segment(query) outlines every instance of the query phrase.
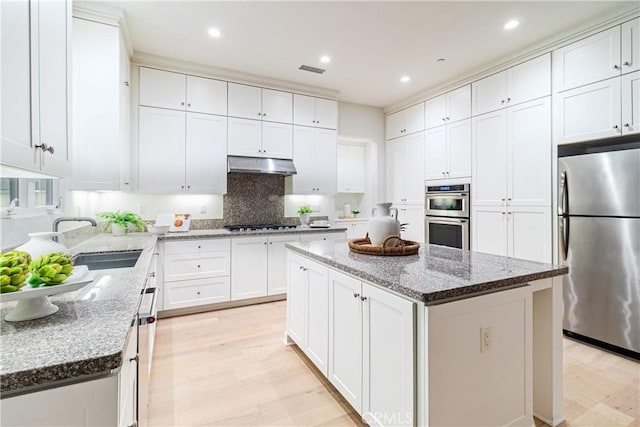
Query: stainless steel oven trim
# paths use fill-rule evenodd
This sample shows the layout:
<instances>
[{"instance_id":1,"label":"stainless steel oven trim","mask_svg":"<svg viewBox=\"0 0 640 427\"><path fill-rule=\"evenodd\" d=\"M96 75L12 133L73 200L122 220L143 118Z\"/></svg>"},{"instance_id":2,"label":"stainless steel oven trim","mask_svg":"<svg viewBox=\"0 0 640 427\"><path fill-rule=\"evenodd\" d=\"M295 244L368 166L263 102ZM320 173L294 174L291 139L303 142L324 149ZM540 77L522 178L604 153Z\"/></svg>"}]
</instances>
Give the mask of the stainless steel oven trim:
<instances>
[{"instance_id":1,"label":"stainless steel oven trim","mask_svg":"<svg viewBox=\"0 0 640 427\"><path fill-rule=\"evenodd\" d=\"M428 216L428 214L425 218L425 242L429 245L429 223L449 225L456 225L462 227L462 250L469 250L470 246L469 245L469 218L452 218L435 216Z\"/></svg>"}]
</instances>

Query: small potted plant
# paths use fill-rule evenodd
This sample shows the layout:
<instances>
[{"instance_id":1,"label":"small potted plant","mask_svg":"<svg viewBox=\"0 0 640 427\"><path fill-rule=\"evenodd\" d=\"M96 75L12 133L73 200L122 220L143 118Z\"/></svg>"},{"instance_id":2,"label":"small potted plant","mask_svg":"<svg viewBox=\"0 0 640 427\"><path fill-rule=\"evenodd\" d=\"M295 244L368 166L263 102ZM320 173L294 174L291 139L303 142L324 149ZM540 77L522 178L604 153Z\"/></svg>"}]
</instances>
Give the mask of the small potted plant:
<instances>
[{"instance_id":1,"label":"small potted plant","mask_svg":"<svg viewBox=\"0 0 640 427\"><path fill-rule=\"evenodd\" d=\"M358 214L360 214L360 210L354 209L356 210L352 210L351 213L353 214L354 218L357 217Z\"/></svg>"},{"instance_id":2,"label":"small potted plant","mask_svg":"<svg viewBox=\"0 0 640 427\"><path fill-rule=\"evenodd\" d=\"M122 211L117 211L115 212L104 212L97 215L105 223L104 230L105 232L110 231L115 236L120 236L128 233L130 226L139 231L144 231L145 227L145 224L142 218L138 215L132 212Z\"/></svg>"},{"instance_id":3,"label":"small potted plant","mask_svg":"<svg viewBox=\"0 0 640 427\"><path fill-rule=\"evenodd\" d=\"M312 212L312 210L309 205L302 205L304 206L300 206L297 212L299 216L301 225L304 227L308 226L310 216Z\"/></svg>"}]
</instances>

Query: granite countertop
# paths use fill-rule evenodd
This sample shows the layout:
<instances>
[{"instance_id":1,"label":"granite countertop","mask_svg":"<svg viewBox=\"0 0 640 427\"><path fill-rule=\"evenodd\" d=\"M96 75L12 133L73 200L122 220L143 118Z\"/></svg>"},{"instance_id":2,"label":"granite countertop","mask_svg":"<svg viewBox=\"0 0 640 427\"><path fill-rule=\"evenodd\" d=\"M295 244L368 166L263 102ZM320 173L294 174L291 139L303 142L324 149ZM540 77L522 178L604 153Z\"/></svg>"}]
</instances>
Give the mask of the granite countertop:
<instances>
[{"instance_id":1,"label":"granite countertop","mask_svg":"<svg viewBox=\"0 0 640 427\"><path fill-rule=\"evenodd\" d=\"M364 255L351 252L345 242L306 242L301 243L287 243L287 248L332 267L403 295L429 306L521 286L530 281L561 275L569 273L567 267L469 251L435 245L423 245L417 255L403 256L380 256Z\"/></svg>"},{"instance_id":2,"label":"granite countertop","mask_svg":"<svg viewBox=\"0 0 640 427\"><path fill-rule=\"evenodd\" d=\"M2 342L0 353L0 390L3 398L73 379L102 376L120 368L123 354L129 335L131 323L136 311L141 289L152 258L156 237L147 233L132 233L126 236L116 237L109 234L100 234L72 248L72 253L143 249L140 258L134 267L120 269L98 270L94 281L79 290L49 297L51 302L59 307L59 311L51 316L24 322L7 322L3 318L18 302L0 303L0 331Z\"/></svg>"},{"instance_id":3,"label":"granite countertop","mask_svg":"<svg viewBox=\"0 0 640 427\"><path fill-rule=\"evenodd\" d=\"M283 230L273 230L235 231L233 232L226 229L192 230L185 232L180 232L168 233L158 238L165 241L187 239L210 238L228 238L233 237L256 236L282 235L291 234L339 232L343 232L347 230L345 227L336 226L312 228L313 227L299 227Z\"/></svg>"}]
</instances>

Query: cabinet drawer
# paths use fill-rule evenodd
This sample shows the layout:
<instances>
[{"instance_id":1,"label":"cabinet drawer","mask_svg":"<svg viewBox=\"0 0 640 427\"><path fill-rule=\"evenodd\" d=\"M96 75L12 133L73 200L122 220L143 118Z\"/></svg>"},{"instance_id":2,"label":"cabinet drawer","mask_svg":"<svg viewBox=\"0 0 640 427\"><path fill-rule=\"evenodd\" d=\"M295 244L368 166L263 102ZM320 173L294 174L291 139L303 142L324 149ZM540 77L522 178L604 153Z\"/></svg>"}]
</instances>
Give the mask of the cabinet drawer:
<instances>
[{"instance_id":1,"label":"cabinet drawer","mask_svg":"<svg viewBox=\"0 0 640 427\"><path fill-rule=\"evenodd\" d=\"M192 253L216 251L230 251L230 239L211 239L207 240L193 240L173 241L165 242L165 254L179 254Z\"/></svg>"},{"instance_id":2,"label":"cabinet drawer","mask_svg":"<svg viewBox=\"0 0 640 427\"><path fill-rule=\"evenodd\" d=\"M226 251L220 252L213 252L170 254L165 256L164 269L164 276L165 282L169 282L213 277L228 276L230 273L230 252Z\"/></svg>"},{"instance_id":3,"label":"cabinet drawer","mask_svg":"<svg viewBox=\"0 0 640 427\"><path fill-rule=\"evenodd\" d=\"M175 282L167 284L165 298L165 309L170 309L187 307L199 305L230 301L230 281L229 277L221 277L210 279L201 279Z\"/></svg>"},{"instance_id":4,"label":"cabinet drawer","mask_svg":"<svg viewBox=\"0 0 640 427\"><path fill-rule=\"evenodd\" d=\"M304 234L300 236L300 241L305 242L319 240L323 240L327 241L338 240L346 239L346 231L341 232L321 233L314 233Z\"/></svg>"}]
</instances>

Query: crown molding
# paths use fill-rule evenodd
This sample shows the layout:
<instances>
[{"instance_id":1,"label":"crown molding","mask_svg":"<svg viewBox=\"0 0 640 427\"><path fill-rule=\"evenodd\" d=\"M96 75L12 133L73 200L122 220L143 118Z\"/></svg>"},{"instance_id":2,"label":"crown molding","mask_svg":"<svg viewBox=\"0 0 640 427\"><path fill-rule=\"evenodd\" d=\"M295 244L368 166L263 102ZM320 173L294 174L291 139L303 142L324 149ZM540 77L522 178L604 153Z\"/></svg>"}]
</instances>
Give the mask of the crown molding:
<instances>
[{"instance_id":1,"label":"crown molding","mask_svg":"<svg viewBox=\"0 0 640 427\"><path fill-rule=\"evenodd\" d=\"M271 89L287 91L307 95L335 100L339 97L340 92L337 90L302 84L284 80L266 77L234 70L178 60L146 53L135 51L131 61L132 65L144 66L183 73L207 78L211 78L236 83L258 86Z\"/></svg>"},{"instance_id":2,"label":"crown molding","mask_svg":"<svg viewBox=\"0 0 640 427\"><path fill-rule=\"evenodd\" d=\"M96 2L81 1L73 3L73 17L87 20L107 25L119 27L129 57L133 56L133 50L127 23L124 16L124 10L104 3Z\"/></svg>"},{"instance_id":3,"label":"crown molding","mask_svg":"<svg viewBox=\"0 0 640 427\"><path fill-rule=\"evenodd\" d=\"M582 39L640 16L640 8L635 8L622 13L618 12L592 20L588 22L532 44L523 51L500 59L480 67L482 71L469 75L458 75L437 86L422 91L410 97L406 98L383 109L386 115L417 104L439 95L502 71Z\"/></svg>"}]
</instances>

